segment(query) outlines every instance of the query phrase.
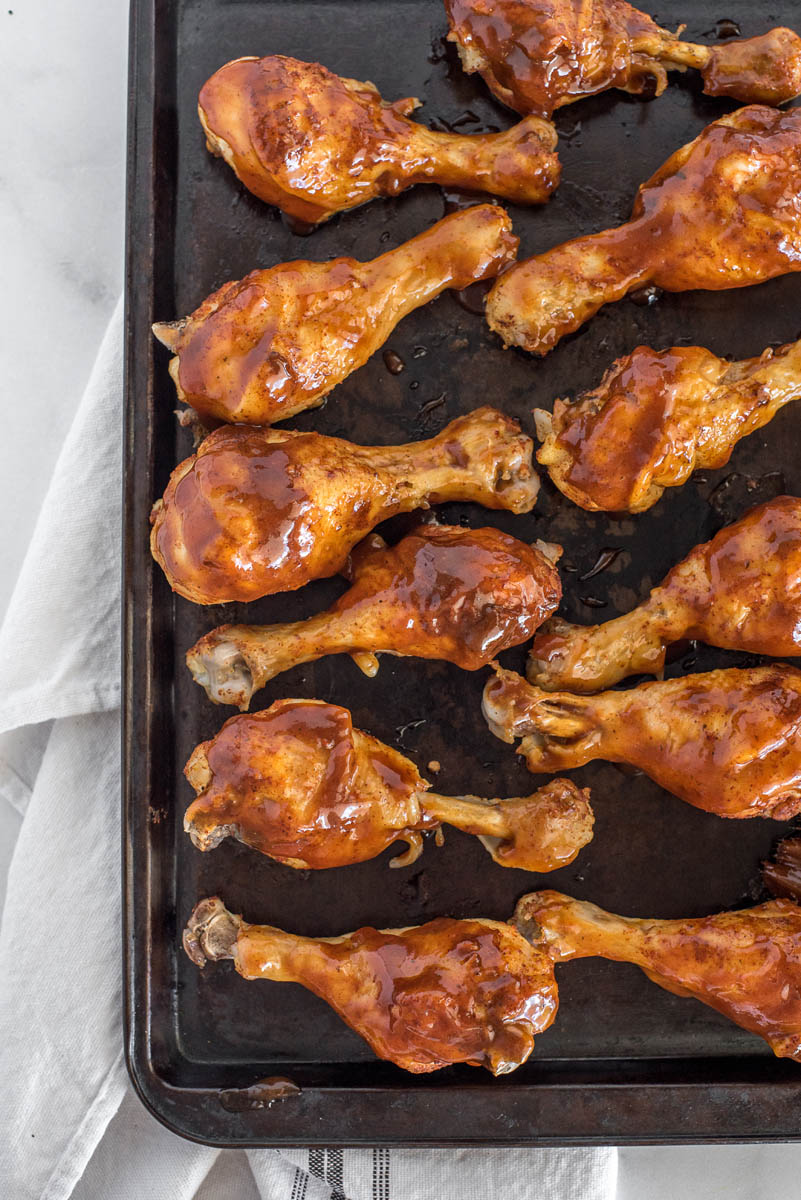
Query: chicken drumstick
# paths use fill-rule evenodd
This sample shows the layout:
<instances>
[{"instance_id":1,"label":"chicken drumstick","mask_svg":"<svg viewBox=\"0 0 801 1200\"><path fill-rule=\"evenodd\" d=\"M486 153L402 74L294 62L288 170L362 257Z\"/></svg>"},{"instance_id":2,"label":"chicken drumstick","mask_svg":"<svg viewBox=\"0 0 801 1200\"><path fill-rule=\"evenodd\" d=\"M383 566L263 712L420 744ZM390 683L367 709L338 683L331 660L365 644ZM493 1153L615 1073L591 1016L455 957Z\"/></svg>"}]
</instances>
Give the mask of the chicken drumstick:
<instances>
[{"instance_id":1,"label":"chicken drumstick","mask_svg":"<svg viewBox=\"0 0 801 1200\"><path fill-rule=\"evenodd\" d=\"M518 243L505 210L493 205L479 205L449 215L408 242L367 263L344 257L325 262L295 261L252 272L242 280L227 283L207 298L193 314L179 321L153 325L154 334L175 354L169 368L180 398L203 415L228 422L270 424L320 404L328 393L365 362L384 342L401 319L448 288L461 289L474 282L493 278L501 267L515 260Z\"/></svg>"},{"instance_id":2,"label":"chicken drumstick","mask_svg":"<svg viewBox=\"0 0 801 1200\"><path fill-rule=\"evenodd\" d=\"M534 412L538 435L544 444L536 455L562 493L586 510L643 512L657 502L666 487L680 486L699 468L717 469L727 464L737 441L767 424L783 406L801 397L801 340L744 361L729 362L700 347L675 347L660 353L642 345L614 363L595 390L586 393L571 404L557 398L552 415L541 409Z\"/></svg>"},{"instance_id":3,"label":"chicken drumstick","mask_svg":"<svg viewBox=\"0 0 801 1200\"><path fill-rule=\"evenodd\" d=\"M636 94L661 95L667 84L667 70L700 69L707 95L732 97L748 103L781 104L801 93L801 38L788 28L776 28L764 35L711 47L686 42L622 0L480 0L444 0L451 30L448 39L456 43L465 71L479 72L495 97L519 112L549 114L559 107L612 88Z\"/></svg>"},{"instance_id":4,"label":"chicken drumstick","mask_svg":"<svg viewBox=\"0 0 801 1200\"><path fill-rule=\"evenodd\" d=\"M407 118L421 103L412 97L385 104L373 84L339 77L321 65L279 55L236 59L219 69L201 89L198 108L210 152L223 157L246 187L257 196L300 221L315 224L379 196L394 196L416 183L434 183L467 190L480 190L521 204L544 203L558 184L561 168L555 151L557 136L550 122L530 116L506 132L484 136L435 132Z\"/></svg>"},{"instance_id":5,"label":"chicken drumstick","mask_svg":"<svg viewBox=\"0 0 801 1200\"><path fill-rule=\"evenodd\" d=\"M677 995L694 997L767 1041L776 1055L801 1061L801 907L786 899L774 900L749 909L684 920L647 920L615 916L590 903L574 900L557 892L546 890L523 897L517 905L513 923L534 946L545 946L555 963L591 956L637 964L654 983Z\"/></svg>"},{"instance_id":6,"label":"chicken drumstick","mask_svg":"<svg viewBox=\"0 0 801 1200\"><path fill-rule=\"evenodd\" d=\"M285 699L258 713L232 717L214 738L196 747L184 771L198 796L186 812L184 826L198 850L211 850L229 835L281 862L300 869L322 869L359 863L377 856L395 841L407 841L409 850L389 864L403 867L417 860L423 848L422 831L438 830L443 822L478 836L498 864L533 871L550 871L571 862L592 837L593 815L586 796L567 780L555 780L529 797L487 801L473 796L447 797L429 792L430 785L406 757L353 726L349 710L322 701Z\"/></svg>"},{"instance_id":7,"label":"chicken drumstick","mask_svg":"<svg viewBox=\"0 0 801 1200\"><path fill-rule=\"evenodd\" d=\"M198 903L184 932L184 948L191 959L202 969L208 960L232 959L238 973L247 979L268 979L299 983L325 1000L346 1023L366 1040L376 1055L417 1074L459 1063L485 1067L495 1075L508 1073L527 1060L533 1049L535 1036L552 1024L559 1004L550 954L534 948L509 924L485 919L456 920L441 918L416 927L382 930L367 927L339 937L317 939L295 936L270 926L251 925L229 912L216 896Z\"/></svg>"},{"instance_id":8,"label":"chicken drumstick","mask_svg":"<svg viewBox=\"0 0 801 1200\"><path fill-rule=\"evenodd\" d=\"M506 649L526 641L558 605L562 590L554 561L562 549L555 546L530 546L492 527L476 530L455 526L422 525L390 549L377 534L366 539L351 555L347 566L352 585L330 610L307 620L269 626L224 625L203 637L187 652L186 661L193 676L213 701L247 709L253 693L280 672L330 654L348 652L368 677L378 672L378 652L450 661L467 670L477 670Z\"/></svg>"},{"instance_id":9,"label":"chicken drumstick","mask_svg":"<svg viewBox=\"0 0 801 1200\"><path fill-rule=\"evenodd\" d=\"M174 591L199 604L252 600L272 593L297 589L313 579L333 575L342 569L352 548L382 521L395 514L450 500L468 500L518 513L531 511L540 485L531 465L533 446L514 421L487 407L452 421L433 439L399 446L365 447L315 433L242 426L222 427L205 439L195 454L174 469L163 498L153 506L151 549Z\"/></svg>"},{"instance_id":10,"label":"chicken drumstick","mask_svg":"<svg viewBox=\"0 0 801 1200\"><path fill-rule=\"evenodd\" d=\"M546 354L563 336L579 328L605 304L622 298L630 291L650 284L674 293L691 289L718 290L752 285L801 268L801 109L780 110L752 105L725 116L708 126L695 140L678 150L639 190L630 221L620 227L570 241L516 265L494 284L487 301L487 320L508 344L516 344L536 354Z\"/></svg>"},{"instance_id":11,"label":"chicken drumstick","mask_svg":"<svg viewBox=\"0 0 801 1200\"><path fill-rule=\"evenodd\" d=\"M662 787L693 806L724 817L743 818L762 816L788 820L801 810L801 672L781 663L749 670L727 669L660 682L647 682L629 691L607 691L591 697L536 689L517 674L499 669L484 689L484 714L492 731L505 742L523 738L518 749L532 773L553 772L579 767L597 758L637 766Z\"/></svg>"},{"instance_id":12,"label":"chicken drumstick","mask_svg":"<svg viewBox=\"0 0 801 1200\"><path fill-rule=\"evenodd\" d=\"M722 648L780 657L801 655L801 498L783 496L752 509L744 518L720 531L712 540L694 548L636 610L597 626L577 626L555 617L538 632L530 653L527 671L529 682L545 689L587 693L610 687L628 675L640 673L657 674L663 669L667 646L688 637Z\"/></svg>"}]
</instances>

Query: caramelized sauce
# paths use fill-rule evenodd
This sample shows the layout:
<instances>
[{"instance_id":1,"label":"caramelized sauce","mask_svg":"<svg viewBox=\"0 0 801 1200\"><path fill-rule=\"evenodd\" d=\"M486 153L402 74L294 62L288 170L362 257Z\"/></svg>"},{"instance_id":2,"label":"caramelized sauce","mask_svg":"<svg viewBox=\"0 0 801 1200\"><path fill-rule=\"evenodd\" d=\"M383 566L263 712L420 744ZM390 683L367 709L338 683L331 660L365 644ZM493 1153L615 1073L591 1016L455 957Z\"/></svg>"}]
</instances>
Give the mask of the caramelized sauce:
<instances>
[{"instance_id":1,"label":"caramelized sauce","mask_svg":"<svg viewBox=\"0 0 801 1200\"><path fill-rule=\"evenodd\" d=\"M606 511L627 511L646 481L657 475L666 458L681 456L681 447L673 419L677 396L677 386L686 369L682 352L653 352L641 347L627 358L613 376L566 414L567 425L558 435L558 445L569 452L571 461L564 475L571 486L589 498L595 506Z\"/></svg>"},{"instance_id":2,"label":"caramelized sauce","mask_svg":"<svg viewBox=\"0 0 801 1200\"><path fill-rule=\"evenodd\" d=\"M732 526L721 530L703 551L708 590L698 590L698 572L693 573L692 602L696 617L685 630L689 638L707 641L717 646L779 657L801 655L801 498L784 496L760 506ZM682 599L682 571L680 567L669 575L663 586Z\"/></svg>"},{"instance_id":3,"label":"caramelized sauce","mask_svg":"<svg viewBox=\"0 0 801 1200\"><path fill-rule=\"evenodd\" d=\"M769 892L775 897L788 898L796 902L801 902L801 836L788 836L780 841L776 847L773 860L762 864L762 879Z\"/></svg>"},{"instance_id":4,"label":"caramelized sauce","mask_svg":"<svg viewBox=\"0 0 801 1200\"><path fill-rule=\"evenodd\" d=\"M419 507L425 501L471 500L516 512L531 511L540 483L531 468L532 444L515 423L487 407L453 421L434 439L405 446L363 447L313 433L280 432L242 426L221 428L205 440L198 453L174 470L163 500L153 510L152 548L174 590L199 604L246 600L280 591L294 590L312 579L334 574L345 566L350 550L384 518Z\"/></svg>"},{"instance_id":5,"label":"caramelized sauce","mask_svg":"<svg viewBox=\"0 0 801 1200\"><path fill-rule=\"evenodd\" d=\"M374 179L374 194L394 195L404 187L404 150L408 151L410 124L405 115L416 106L408 99L385 105L370 84L353 87L321 65L277 55L258 59L244 59L229 63L214 74L201 89L199 103L207 129L231 147L236 174L251 192L303 222L315 222L371 197L364 194L364 180ZM318 138L308 136L309 129L318 131ZM354 163L360 168L354 179Z\"/></svg>"},{"instance_id":6,"label":"caramelized sauce","mask_svg":"<svg viewBox=\"0 0 801 1200\"><path fill-rule=\"evenodd\" d=\"M219 1103L227 1111L236 1113L254 1111L270 1107L276 1102L301 1093L301 1088L292 1081L283 1077L275 1076L265 1078L246 1088L229 1089L221 1090L218 1094Z\"/></svg>"},{"instance_id":7,"label":"caramelized sauce","mask_svg":"<svg viewBox=\"0 0 801 1200\"><path fill-rule=\"evenodd\" d=\"M305 561L314 550L314 519L318 509L304 487L296 467L298 444L266 440L261 429L221 428L211 436L166 501L163 519L155 530L155 542L169 575L201 583L206 603L251 599L285 588L297 587L306 580Z\"/></svg>"},{"instance_id":8,"label":"caramelized sauce","mask_svg":"<svg viewBox=\"0 0 801 1200\"><path fill-rule=\"evenodd\" d=\"M610 757L630 762L675 795L700 808L730 817L772 816L777 819L788 819L801 809L801 672L782 665L746 670L721 670L664 683L646 683L628 693L606 694L622 697L615 712L615 733L606 728L602 738L609 736ZM603 739L597 756L605 757Z\"/></svg>"},{"instance_id":9,"label":"caramelized sauce","mask_svg":"<svg viewBox=\"0 0 801 1200\"><path fill-rule=\"evenodd\" d=\"M652 502L651 486L668 486L684 479L695 462L695 442L704 434L698 426L699 416L688 417L685 396L707 363L716 364L715 356L698 347L661 351L640 347L615 366L603 383L572 406L560 408L556 428L564 421L555 443L570 456L570 463L558 469L573 489L597 508L608 512L637 511Z\"/></svg>"},{"instance_id":10,"label":"caramelized sauce","mask_svg":"<svg viewBox=\"0 0 801 1200\"><path fill-rule=\"evenodd\" d=\"M445 0L450 26L459 41L486 60L480 71L493 93L520 113L550 114L562 104L615 87L642 92L652 74L633 52L632 41L640 37L659 37L659 27L646 15L612 0L590 6L540 0L492 0ZM588 10L603 9L603 19L588 20Z\"/></svg>"},{"instance_id":11,"label":"caramelized sauce","mask_svg":"<svg viewBox=\"0 0 801 1200\"><path fill-rule=\"evenodd\" d=\"M787 900L776 900L748 909L687 920L643 920L620 917L548 890L525 898L519 903L515 923L545 930L550 951L558 961L594 956L637 964L654 983L679 996L694 996L744 1028L766 1039L776 1054L801 1061L801 907Z\"/></svg>"},{"instance_id":12,"label":"caramelized sauce","mask_svg":"<svg viewBox=\"0 0 801 1200\"><path fill-rule=\"evenodd\" d=\"M491 922L440 919L399 932L363 928L337 942L317 943L306 959L300 982L318 993L367 1039L377 1054L413 1072L426 1072L458 1062L487 1067L497 1074L508 1071L526 1060L533 1049L534 1035L546 1029L554 1018L559 1003L552 965L546 955L531 948L512 930Z\"/></svg>"},{"instance_id":13,"label":"caramelized sauce","mask_svg":"<svg viewBox=\"0 0 801 1200\"><path fill-rule=\"evenodd\" d=\"M527 640L558 605L562 591L557 570L540 552L494 528L476 529L431 525L418 528L392 549L372 550L359 561L357 551L355 584L336 607L350 611L362 604L378 615L381 630L374 638L374 649L448 660L467 670L477 670L506 649Z\"/></svg>"},{"instance_id":14,"label":"caramelized sauce","mask_svg":"<svg viewBox=\"0 0 801 1200\"><path fill-rule=\"evenodd\" d=\"M320 395L319 363L312 344L307 345L302 332L294 335L287 326L291 320L320 322L325 310L338 303L344 305L365 292L356 259L340 258L327 263L293 262L251 272L240 281L231 283L208 299L190 320L190 326L179 345L178 382L187 402L199 412L225 419L275 421L311 404ZM347 325L347 311L340 321L344 335ZM299 395L307 397L307 404L298 404ZM253 408L256 393L258 408Z\"/></svg>"},{"instance_id":15,"label":"caramelized sauce","mask_svg":"<svg viewBox=\"0 0 801 1200\"><path fill-rule=\"evenodd\" d=\"M446 132L435 132L406 119L418 104L412 97L386 104L371 84L342 79L320 65L281 56L233 61L216 72L200 90L199 107L210 150L224 156L244 184L258 197L281 208L296 222L315 223L379 196L395 196L414 183L440 183L448 186L474 188L478 179L490 193L531 203L543 202L559 181L559 166L552 131L540 121L501 133L464 136L455 129L479 122L469 110Z\"/></svg>"},{"instance_id":16,"label":"caramelized sauce","mask_svg":"<svg viewBox=\"0 0 801 1200\"><path fill-rule=\"evenodd\" d=\"M379 854L409 828L419 830L437 824L420 813L415 794L426 786L413 765L397 752L352 727L349 710L317 701L283 700L262 712L232 718L205 748L212 782L188 810L187 821L202 830L232 826L241 840L276 859L317 869L364 861Z\"/></svg>"}]
</instances>

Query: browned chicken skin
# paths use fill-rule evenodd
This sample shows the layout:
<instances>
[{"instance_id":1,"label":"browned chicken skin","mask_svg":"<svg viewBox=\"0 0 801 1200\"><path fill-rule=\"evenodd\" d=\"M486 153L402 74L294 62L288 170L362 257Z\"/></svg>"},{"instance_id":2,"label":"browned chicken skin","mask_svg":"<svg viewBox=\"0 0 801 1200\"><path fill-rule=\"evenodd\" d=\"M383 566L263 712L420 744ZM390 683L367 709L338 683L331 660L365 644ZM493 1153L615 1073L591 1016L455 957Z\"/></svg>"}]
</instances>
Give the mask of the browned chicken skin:
<instances>
[{"instance_id":1,"label":"browned chicken skin","mask_svg":"<svg viewBox=\"0 0 801 1200\"><path fill-rule=\"evenodd\" d=\"M801 269L801 109L780 110L752 105L725 116L708 126L695 140L678 150L639 190L630 221L620 227L570 241L514 266L494 284L487 301L487 322L508 343L545 355L563 336L578 329L605 304L622 298L630 291L650 284L674 293L692 289L717 290L748 286Z\"/></svg>"},{"instance_id":2,"label":"browned chicken skin","mask_svg":"<svg viewBox=\"0 0 801 1200\"><path fill-rule=\"evenodd\" d=\"M247 979L268 979L299 983L326 1001L342 1019L366 1040L376 1055L414 1073L429 1072L458 1062L485 1067L496 1075L507 1073L526 1061L532 1051L535 1036L549 1027L558 1011L558 997L550 954L534 948L509 924L485 919L457 920L442 918L414 928L379 930L367 927L341 937L316 939L296 936L270 926L251 925L229 912L218 898L209 898L197 904L184 933L184 946L191 960L202 968L208 960L232 959L238 973Z\"/></svg>"},{"instance_id":3,"label":"browned chicken skin","mask_svg":"<svg viewBox=\"0 0 801 1200\"><path fill-rule=\"evenodd\" d=\"M557 138L552 123L530 116L506 132L482 136L435 132L407 118L420 104L413 97L385 104L374 85L340 77L318 64L278 55L263 58L240 58L221 67L201 89L198 108L210 151L223 157L250 192L302 222L315 224L379 196L394 196L416 183L435 183L467 190L479 190L520 204L545 202L559 182L560 166L555 150Z\"/></svg>"},{"instance_id":4,"label":"browned chicken skin","mask_svg":"<svg viewBox=\"0 0 801 1200\"><path fill-rule=\"evenodd\" d=\"M776 900L748 909L683 920L647 920L615 916L590 903L574 900L555 891L541 891L520 899L513 923L535 946L544 945L556 963L592 956L637 964L652 981L673 994L693 997L717 1010L733 1022L765 1039L776 1055L801 1061L801 907L788 900Z\"/></svg>"},{"instance_id":5,"label":"browned chicken skin","mask_svg":"<svg viewBox=\"0 0 801 1200\"><path fill-rule=\"evenodd\" d=\"M719 647L779 657L801 655L801 499L784 495L755 508L742 518L690 552L638 608L601 625L577 626L555 617L537 633L531 649L527 671L529 681L540 688L585 693L608 688L632 673L658 674L664 666L666 647L686 637Z\"/></svg>"},{"instance_id":6,"label":"browned chicken skin","mask_svg":"<svg viewBox=\"0 0 801 1200\"><path fill-rule=\"evenodd\" d=\"M737 441L767 424L784 405L801 397L801 344L800 340L746 361L729 362L700 347L675 347L660 353L642 345L612 365L598 387L571 403L556 399L553 414L535 409L538 435L544 444L536 455L558 488L575 503L588 510L642 512L658 501L666 487L681 486L697 468L719 468L727 464Z\"/></svg>"},{"instance_id":7,"label":"browned chicken skin","mask_svg":"<svg viewBox=\"0 0 801 1200\"><path fill-rule=\"evenodd\" d=\"M175 592L200 604L253 600L264 595L297 589L313 579L332 575L343 569L351 549L382 521L395 514L451 500L464 500L518 513L532 510L540 484L531 466L533 446L514 421L493 409L483 408L451 422L434 438L401 446L365 447L315 433L242 426L221 427L204 440L197 452L174 469L163 499L153 506L151 548Z\"/></svg>"},{"instance_id":8,"label":"browned chicken skin","mask_svg":"<svg viewBox=\"0 0 801 1200\"><path fill-rule=\"evenodd\" d=\"M389 549L378 535L372 535L353 551L347 567L352 586L329 610L307 620L269 626L224 625L203 637L187 654L187 666L212 700L246 709L253 694L278 673L329 654L349 653L368 677L378 672L378 652L450 661L467 670L478 670L506 649L526 641L558 605L562 593L555 562L562 548L554 546L530 546L494 528L472 529L456 526L422 525Z\"/></svg>"},{"instance_id":9,"label":"browned chicken skin","mask_svg":"<svg viewBox=\"0 0 801 1200\"><path fill-rule=\"evenodd\" d=\"M661 95L667 84L667 70L700 69L707 95L728 96L750 103L781 104L801 93L801 38L788 28L777 28L759 37L709 47L681 41L678 35L659 27L650 17L621 0L444 0L451 29L448 40L455 41L466 72L478 71L495 96L518 112L550 115L557 108L614 87L634 94Z\"/></svg>"},{"instance_id":10,"label":"browned chicken skin","mask_svg":"<svg viewBox=\"0 0 801 1200\"><path fill-rule=\"evenodd\" d=\"M490 279L515 258L518 243L505 210L493 205L479 205L449 215L406 243L367 263L344 257L325 262L295 261L252 272L243 279L225 284L182 321L153 325L154 333L175 355L169 366L180 399L205 416L236 423L270 424L316 406L379 348L402 318L449 288L461 289L477 281Z\"/></svg>"},{"instance_id":11,"label":"browned chicken skin","mask_svg":"<svg viewBox=\"0 0 801 1200\"><path fill-rule=\"evenodd\" d=\"M764 816L786 821L801 811L801 672L781 663L747 670L727 669L659 682L648 682L628 691L607 691L591 697L537 689L513 672L498 670L484 690L484 714L493 733L507 742L523 738L518 748L531 772L555 772L578 767L596 759L626 763L639 768L661 786L689 804L724 817L741 818Z\"/></svg>"},{"instance_id":12,"label":"browned chicken skin","mask_svg":"<svg viewBox=\"0 0 801 1200\"><path fill-rule=\"evenodd\" d=\"M423 849L422 832L438 830L443 822L478 836L498 864L542 873L570 863L592 837L593 815L586 794L566 780L555 780L528 797L489 801L473 796L446 797L429 792L430 785L405 756L353 726L349 710L320 701L284 699L262 712L230 718L214 738L196 747L184 771L199 797L187 809L184 826L198 850L211 850L229 835L291 867L317 869L345 866L372 859L398 840L408 842L408 851L389 865L402 867L416 861Z\"/></svg>"}]
</instances>

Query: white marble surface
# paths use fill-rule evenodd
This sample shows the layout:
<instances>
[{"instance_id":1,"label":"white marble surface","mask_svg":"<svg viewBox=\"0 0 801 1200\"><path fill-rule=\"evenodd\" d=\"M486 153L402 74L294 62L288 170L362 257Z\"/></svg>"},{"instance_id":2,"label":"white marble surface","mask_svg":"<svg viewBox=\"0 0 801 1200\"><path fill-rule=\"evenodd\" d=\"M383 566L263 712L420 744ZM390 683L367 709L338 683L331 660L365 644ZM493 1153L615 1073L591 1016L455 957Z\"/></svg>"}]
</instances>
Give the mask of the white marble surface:
<instances>
[{"instance_id":1,"label":"white marble surface","mask_svg":"<svg viewBox=\"0 0 801 1200\"><path fill-rule=\"evenodd\" d=\"M90 370L95 351L122 282L127 6L122 0L9 0L11 11L0 9L0 87L4 148L0 170L0 227L5 278L0 300L0 377L3 381L3 433L0 444L0 614L5 610L58 450ZM619 1200L673 1200L677 1195L708 1200L783 1200L801 1195L801 1145L752 1147L637 1148L621 1151ZM0 902L19 821L17 815L0 804ZM230 1196L248 1196L245 1171L238 1176L231 1163ZM88 1196L86 1200L103 1200L102 1187ZM131 1198L139 1195L132 1180Z\"/></svg>"}]
</instances>

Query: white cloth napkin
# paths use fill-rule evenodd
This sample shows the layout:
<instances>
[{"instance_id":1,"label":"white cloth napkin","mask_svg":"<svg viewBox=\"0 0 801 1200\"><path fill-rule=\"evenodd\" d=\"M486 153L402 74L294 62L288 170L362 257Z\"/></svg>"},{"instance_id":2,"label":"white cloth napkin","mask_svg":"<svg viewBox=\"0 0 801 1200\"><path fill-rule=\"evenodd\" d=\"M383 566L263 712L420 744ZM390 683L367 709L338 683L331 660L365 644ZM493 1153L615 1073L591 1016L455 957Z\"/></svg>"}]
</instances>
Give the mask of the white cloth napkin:
<instances>
[{"instance_id":1,"label":"white cloth napkin","mask_svg":"<svg viewBox=\"0 0 801 1200\"><path fill-rule=\"evenodd\" d=\"M118 304L60 458L0 636L0 799L24 817L10 867L0 939L0 1195L7 1200L209 1200L443 1200L488 1200L610 1200L615 1195L617 1158L615 1149L563 1149L482 1151L314 1150L223 1152L186 1142L165 1130L143 1108L128 1084L122 1053L120 955L119 700L122 306Z\"/></svg>"}]
</instances>

